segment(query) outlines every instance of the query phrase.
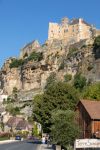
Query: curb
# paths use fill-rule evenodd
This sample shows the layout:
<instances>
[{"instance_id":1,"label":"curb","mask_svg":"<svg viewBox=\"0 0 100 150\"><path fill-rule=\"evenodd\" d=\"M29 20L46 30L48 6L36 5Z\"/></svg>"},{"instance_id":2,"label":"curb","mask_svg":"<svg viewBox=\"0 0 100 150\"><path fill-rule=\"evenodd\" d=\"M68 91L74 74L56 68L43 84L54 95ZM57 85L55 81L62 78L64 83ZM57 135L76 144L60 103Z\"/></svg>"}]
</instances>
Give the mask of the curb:
<instances>
[{"instance_id":1,"label":"curb","mask_svg":"<svg viewBox=\"0 0 100 150\"><path fill-rule=\"evenodd\" d=\"M39 148L37 149L40 150L53 150L51 144L48 148L47 144L41 144Z\"/></svg>"},{"instance_id":2,"label":"curb","mask_svg":"<svg viewBox=\"0 0 100 150\"><path fill-rule=\"evenodd\" d=\"M0 141L0 144L4 144L8 143L19 142L15 140L6 140L4 141Z\"/></svg>"}]
</instances>

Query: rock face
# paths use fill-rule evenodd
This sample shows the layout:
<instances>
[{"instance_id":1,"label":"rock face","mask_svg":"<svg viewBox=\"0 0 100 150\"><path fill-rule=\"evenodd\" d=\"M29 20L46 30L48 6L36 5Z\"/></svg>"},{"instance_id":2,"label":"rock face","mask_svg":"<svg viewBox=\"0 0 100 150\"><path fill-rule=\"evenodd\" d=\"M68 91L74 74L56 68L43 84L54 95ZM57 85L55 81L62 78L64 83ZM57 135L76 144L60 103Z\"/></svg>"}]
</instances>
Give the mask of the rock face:
<instances>
[{"instance_id":1,"label":"rock face","mask_svg":"<svg viewBox=\"0 0 100 150\"><path fill-rule=\"evenodd\" d=\"M46 84L47 78L51 75L49 74L55 73L57 80L64 80L64 75L66 74L70 74L73 76L79 71L81 71L87 78L88 79L96 80L100 80L100 76L99 72L94 69L100 65L99 57L97 62L97 59L96 61L93 52L93 48L92 44L94 42L92 38L91 40L84 40L78 43L71 45L62 40L55 40L51 43L47 41L44 45L40 46L38 42L36 41L27 46L22 50L21 51L19 59L21 59L20 58L24 60L24 63L17 67L10 67L11 62L17 58L9 58L4 64L0 71L0 89L4 91L2 93L10 95L12 92L14 87L15 87L20 91L34 91L42 91L44 88ZM38 53L42 53L43 56L41 60L35 60L33 59L29 60L28 58L31 54L33 52ZM28 54L25 56L26 52Z\"/></svg>"}]
</instances>

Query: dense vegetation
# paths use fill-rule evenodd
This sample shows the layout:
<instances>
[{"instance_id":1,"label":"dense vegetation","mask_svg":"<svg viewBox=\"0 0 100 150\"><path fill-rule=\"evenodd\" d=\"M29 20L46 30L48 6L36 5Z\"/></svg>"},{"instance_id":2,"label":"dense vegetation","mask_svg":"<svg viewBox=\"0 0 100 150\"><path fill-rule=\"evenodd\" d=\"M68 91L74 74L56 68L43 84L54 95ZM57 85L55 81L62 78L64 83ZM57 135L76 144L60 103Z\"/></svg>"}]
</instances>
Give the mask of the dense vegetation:
<instances>
[{"instance_id":1,"label":"dense vegetation","mask_svg":"<svg viewBox=\"0 0 100 150\"><path fill-rule=\"evenodd\" d=\"M35 53L37 52L32 52L30 56L28 58L29 62L31 60L37 61L41 61L43 58L43 57L42 53L39 52Z\"/></svg>"},{"instance_id":2,"label":"dense vegetation","mask_svg":"<svg viewBox=\"0 0 100 150\"><path fill-rule=\"evenodd\" d=\"M42 124L43 132L45 132L50 133L52 136L53 142L57 144L64 145L62 146L68 147L68 145L72 145L75 138L78 137L81 129L79 129L75 120L75 116L76 116L75 112L75 108L80 99L100 100L100 83L94 83L87 81L85 77L80 73L76 74L73 80L72 81L72 77L69 73L64 76L64 82L58 82L56 79L56 75L55 73L51 73L51 74L47 80L47 84L46 84L44 93L40 95L36 95L33 101L33 116L34 120ZM22 65L27 61L39 61L43 59L43 57L42 53L38 52L38 53L34 52L30 54L30 56L25 55L25 59L23 60L13 60L11 64L10 63L10 68L18 67ZM100 36L99 36L95 38L94 45L93 43L94 49L95 57L98 58L100 53ZM7 110L14 115L20 113L20 109L18 108L13 108L9 104ZM8 104L14 103L13 102L18 99L17 98L17 94L16 89L14 89L13 94L13 98L8 100ZM76 53L78 49L72 47L69 51L68 57L72 56ZM64 69L64 63L63 61L59 67L59 70ZM34 134L37 135L37 127L35 127ZM91 64L88 68L90 71L93 67ZM85 47L85 46L86 45L82 46Z\"/></svg>"},{"instance_id":3,"label":"dense vegetation","mask_svg":"<svg viewBox=\"0 0 100 150\"><path fill-rule=\"evenodd\" d=\"M22 65L23 65L24 61L21 59L16 59L12 60L12 62L10 64L10 68L17 68Z\"/></svg>"},{"instance_id":4,"label":"dense vegetation","mask_svg":"<svg viewBox=\"0 0 100 150\"><path fill-rule=\"evenodd\" d=\"M34 61L32 60L37 61L41 61L43 58L43 54L39 52L32 52L29 57L28 55L27 58L23 59L13 59L11 63L10 64L10 68L17 68L21 66L29 61Z\"/></svg>"},{"instance_id":5,"label":"dense vegetation","mask_svg":"<svg viewBox=\"0 0 100 150\"><path fill-rule=\"evenodd\" d=\"M95 55L95 56L96 59L100 58L100 34L99 36L95 38L94 43L94 47L93 51Z\"/></svg>"},{"instance_id":6,"label":"dense vegetation","mask_svg":"<svg viewBox=\"0 0 100 150\"><path fill-rule=\"evenodd\" d=\"M95 48L99 48L100 46L100 34L99 36L95 38L94 42L94 46Z\"/></svg>"},{"instance_id":7,"label":"dense vegetation","mask_svg":"<svg viewBox=\"0 0 100 150\"><path fill-rule=\"evenodd\" d=\"M56 82L58 81L54 78L51 77L54 76L55 78L54 74L51 75L47 81L48 85L45 90L45 91L42 95L38 95L34 98L33 103L33 118L37 121L41 123L43 128L43 131L48 133L48 132L52 135L53 141L54 143L62 145L66 147L71 144L71 146L75 138L79 136L79 132L81 131L78 127L76 122L75 119L76 114L75 113L75 108L80 98L81 99L82 98L94 100L100 100L100 83L89 83L84 76L79 73L77 74L76 74L73 81L71 82L69 82L71 78L71 76L70 75L66 75L66 80L67 82Z\"/></svg>"}]
</instances>

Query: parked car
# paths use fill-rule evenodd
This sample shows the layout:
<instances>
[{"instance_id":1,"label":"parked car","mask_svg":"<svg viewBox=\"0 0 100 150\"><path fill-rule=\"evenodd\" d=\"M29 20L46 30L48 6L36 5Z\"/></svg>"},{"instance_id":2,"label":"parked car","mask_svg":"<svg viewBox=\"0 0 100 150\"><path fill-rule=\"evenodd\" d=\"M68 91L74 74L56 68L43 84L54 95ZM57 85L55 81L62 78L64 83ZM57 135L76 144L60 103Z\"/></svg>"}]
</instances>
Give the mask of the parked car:
<instances>
[{"instance_id":1,"label":"parked car","mask_svg":"<svg viewBox=\"0 0 100 150\"><path fill-rule=\"evenodd\" d=\"M18 134L15 138L15 140L20 140L21 142L21 136L19 135Z\"/></svg>"}]
</instances>

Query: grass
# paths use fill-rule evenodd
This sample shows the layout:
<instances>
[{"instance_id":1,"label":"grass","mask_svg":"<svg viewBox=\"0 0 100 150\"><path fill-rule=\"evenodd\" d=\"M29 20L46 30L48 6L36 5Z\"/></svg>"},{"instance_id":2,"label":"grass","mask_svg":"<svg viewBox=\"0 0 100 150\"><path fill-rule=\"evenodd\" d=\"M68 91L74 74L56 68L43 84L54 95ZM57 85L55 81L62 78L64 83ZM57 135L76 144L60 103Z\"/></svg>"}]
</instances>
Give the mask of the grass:
<instances>
[{"instance_id":1,"label":"grass","mask_svg":"<svg viewBox=\"0 0 100 150\"><path fill-rule=\"evenodd\" d=\"M7 137L0 137L0 141L9 140L9 138Z\"/></svg>"}]
</instances>

